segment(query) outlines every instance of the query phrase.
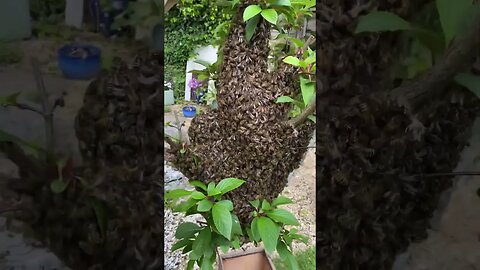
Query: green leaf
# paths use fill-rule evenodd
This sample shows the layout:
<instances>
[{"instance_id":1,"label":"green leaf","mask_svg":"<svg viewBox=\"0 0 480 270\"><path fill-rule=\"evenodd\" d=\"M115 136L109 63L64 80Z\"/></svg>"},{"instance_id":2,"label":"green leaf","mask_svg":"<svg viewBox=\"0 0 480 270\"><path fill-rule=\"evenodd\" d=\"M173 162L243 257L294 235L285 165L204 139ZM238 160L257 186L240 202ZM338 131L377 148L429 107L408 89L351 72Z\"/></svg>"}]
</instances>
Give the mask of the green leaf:
<instances>
[{"instance_id":1,"label":"green leaf","mask_svg":"<svg viewBox=\"0 0 480 270\"><path fill-rule=\"evenodd\" d=\"M233 203L229 200L223 200L216 203L217 204L224 206L228 211L232 211L233 209Z\"/></svg>"},{"instance_id":2,"label":"green leaf","mask_svg":"<svg viewBox=\"0 0 480 270\"><path fill-rule=\"evenodd\" d=\"M213 204L210 200L206 199L203 199L203 200L199 202L197 207L197 211L202 212L207 212L212 208Z\"/></svg>"},{"instance_id":3,"label":"green leaf","mask_svg":"<svg viewBox=\"0 0 480 270\"><path fill-rule=\"evenodd\" d=\"M203 183L199 181L190 181L192 182L188 182L193 186L198 187L205 191L207 191L207 186Z\"/></svg>"},{"instance_id":4,"label":"green leaf","mask_svg":"<svg viewBox=\"0 0 480 270\"><path fill-rule=\"evenodd\" d=\"M356 34L363 32L376 32L389 31L408 30L411 28L410 23L406 21L397 15L389 12L381 11L374 11L364 16L360 17L359 22L355 31Z\"/></svg>"},{"instance_id":5,"label":"green leaf","mask_svg":"<svg viewBox=\"0 0 480 270\"><path fill-rule=\"evenodd\" d=\"M254 209L258 209L260 205L260 201L257 199L253 201L250 201L250 204L254 207L256 208Z\"/></svg>"},{"instance_id":6,"label":"green leaf","mask_svg":"<svg viewBox=\"0 0 480 270\"><path fill-rule=\"evenodd\" d=\"M96 218L98 226L100 229L100 233L102 237L102 239L106 239L106 233L108 222L106 210L107 207L105 203L102 201L94 199L92 202L92 206L95 213Z\"/></svg>"},{"instance_id":7,"label":"green leaf","mask_svg":"<svg viewBox=\"0 0 480 270\"><path fill-rule=\"evenodd\" d=\"M232 245L234 248L235 249L240 249L240 242L238 238L237 238L232 241Z\"/></svg>"},{"instance_id":8,"label":"green leaf","mask_svg":"<svg viewBox=\"0 0 480 270\"><path fill-rule=\"evenodd\" d=\"M260 217L258 220L258 231L263 242L265 247L265 249L268 253L272 253L276 248L279 235L279 229L277 226L270 218L266 217Z\"/></svg>"},{"instance_id":9,"label":"green leaf","mask_svg":"<svg viewBox=\"0 0 480 270\"><path fill-rule=\"evenodd\" d=\"M183 202L182 202L174 207L173 210L175 212L186 212L192 207L197 204L198 201L192 198L191 198L187 200Z\"/></svg>"},{"instance_id":10,"label":"green leaf","mask_svg":"<svg viewBox=\"0 0 480 270\"><path fill-rule=\"evenodd\" d=\"M206 227L200 231L198 235L194 241L192 245L192 249L195 253L200 254L204 254L205 250L209 248L212 238L212 234L209 227Z\"/></svg>"},{"instance_id":11,"label":"green leaf","mask_svg":"<svg viewBox=\"0 0 480 270\"><path fill-rule=\"evenodd\" d=\"M278 19L278 14L276 10L272 9L266 9L261 11L261 16L266 20L272 24L276 24Z\"/></svg>"},{"instance_id":12,"label":"green leaf","mask_svg":"<svg viewBox=\"0 0 480 270\"><path fill-rule=\"evenodd\" d=\"M254 17L258 14L262 12L262 8L260 6L256 5L250 5L244 10L243 17L244 22L245 22Z\"/></svg>"},{"instance_id":13,"label":"green leaf","mask_svg":"<svg viewBox=\"0 0 480 270\"><path fill-rule=\"evenodd\" d=\"M308 57L304 60L305 64L309 65L316 62L316 53L314 52L313 54Z\"/></svg>"},{"instance_id":14,"label":"green leaf","mask_svg":"<svg viewBox=\"0 0 480 270\"><path fill-rule=\"evenodd\" d=\"M314 98L315 94L315 82L313 82L306 78L302 76L300 78L300 84L302 95L302 96L304 103L305 107L306 106L311 102L312 98Z\"/></svg>"},{"instance_id":15,"label":"green leaf","mask_svg":"<svg viewBox=\"0 0 480 270\"><path fill-rule=\"evenodd\" d=\"M466 73L458 73L454 79L457 83L465 87L475 94L479 99L480 97L480 77L472 74Z\"/></svg>"},{"instance_id":16,"label":"green leaf","mask_svg":"<svg viewBox=\"0 0 480 270\"><path fill-rule=\"evenodd\" d=\"M221 180L216 186L221 192L221 194L224 194L230 191L239 187L243 184L246 183L244 182L246 181L235 178L228 178Z\"/></svg>"},{"instance_id":17,"label":"green leaf","mask_svg":"<svg viewBox=\"0 0 480 270\"><path fill-rule=\"evenodd\" d=\"M412 30L416 38L423 44L431 51L433 55L440 55L443 53L445 46L445 41L442 33L440 33L433 31L429 29L425 29L421 27L415 26Z\"/></svg>"},{"instance_id":18,"label":"green leaf","mask_svg":"<svg viewBox=\"0 0 480 270\"><path fill-rule=\"evenodd\" d=\"M192 260L199 260L202 256L203 255L199 254L192 250L189 255L189 259Z\"/></svg>"},{"instance_id":19,"label":"green leaf","mask_svg":"<svg viewBox=\"0 0 480 270\"><path fill-rule=\"evenodd\" d=\"M291 65L298 67L300 66L300 60L296 57L292 56L288 56L282 61L284 62Z\"/></svg>"},{"instance_id":20,"label":"green leaf","mask_svg":"<svg viewBox=\"0 0 480 270\"><path fill-rule=\"evenodd\" d=\"M190 191L183 189L175 189L173 190L167 191L164 198L167 199L174 199L190 195L192 194L192 191Z\"/></svg>"},{"instance_id":21,"label":"green leaf","mask_svg":"<svg viewBox=\"0 0 480 270\"><path fill-rule=\"evenodd\" d=\"M458 0L454 1L448 0L436 0L436 4L440 19L441 24L445 38L446 45L448 45L455 37L460 29L460 27L469 9L472 8L472 0Z\"/></svg>"},{"instance_id":22,"label":"green leaf","mask_svg":"<svg viewBox=\"0 0 480 270\"><path fill-rule=\"evenodd\" d=\"M202 193L197 191L194 191L191 196L192 198L197 200L201 200L207 197Z\"/></svg>"},{"instance_id":23,"label":"green leaf","mask_svg":"<svg viewBox=\"0 0 480 270\"><path fill-rule=\"evenodd\" d=\"M218 188L217 189L214 182L211 182L208 184L207 191L208 196L214 196L222 193L221 192Z\"/></svg>"},{"instance_id":24,"label":"green leaf","mask_svg":"<svg viewBox=\"0 0 480 270\"><path fill-rule=\"evenodd\" d=\"M20 146L26 153L30 153L37 157L38 157L42 154L48 154L46 150L39 146L33 143L25 141L19 137L9 133L2 130L0 130L0 142L11 142L16 144Z\"/></svg>"},{"instance_id":25,"label":"green leaf","mask_svg":"<svg viewBox=\"0 0 480 270\"><path fill-rule=\"evenodd\" d=\"M212 64L204 60L198 59L194 61L194 62L199 64L207 68L209 68L211 65Z\"/></svg>"},{"instance_id":26,"label":"green leaf","mask_svg":"<svg viewBox=\"0 0 480 270\"><path fill-rule=\"evenodd\" d=\"M245 229L248 236L249 240L253 242L254 240L254 239L251 228L247 228Z\"/></svg>"},{"instance_id":27,"label":"green leaf","mask_svg":"<svg viewBox=\"0 0 480 270\"><path fill-rule=\"evenodd\" d=\"M271 4L269 5L274 6L287 6L289 7L293 5L291 4L290 0L272 0L268 2Z\"/></svg>"},{"instance_id":28,"label":"green leaf","mask_svg":"<svg viewBox=\"0 0 480 270\"><path fill-rule=\"evenodd\" d=\"M184 248L183 247L182 254L185 254L193 250L192 249L193 240L190 241L192 242L189 242Z\"/></svg>"},{"instance_id":29,"label":"green leaf","mask_svg":"<svg viewBox=\"0 0 480 270\"><path fill-rule=\"evenodd\" d=\"M272 209L272 207L268 201L264 199L262 202L262 210L265 211Z\"/></svg>"},{"instance_id":30,"label":"green leaf","mask_svg":"<svg viewBox=\"0 0 480 270\"><path fill-rule=\"evenodd\" d=\"M272 201L272 207L276 207L280 205L290 204L294 202L292 200L288 198L283 196L280 196L276 198Z\"/></svg>"},{"instance_id":31,"label":"green leaf","mask_svg":"<svg viewBox=\"0 0 480 270\"><path fill-rule=\"evenodd\" d=\"M288 96L282 96L278 98L277 97L276 103L294 103L295 101L295 100Z\"/></svg>"},{"instance_id":32,"label":"green leaf","mask_svg":"<svg viewBox=\"0 0 480 270\"><path fill-rule=\"evenodd\" d=\"M195 264L195 260L189 260L187 265L186 270L193 270L194 264Z\"/></svg>"},{"instance_id":33,"label":"green leaf","mask_svg":"<svg viewBox=\"0 0 480 270\"><path fill-rule=\"evenodd\" d=\"M314 115L311 115L307 116L307 119L311 120L312 122L316 123L316 116Z\"/></svg>"},{"instance_id":34,"label":"green leaf","mask_svg":"<svg viewBox=\"0 0 480 270\"><path fill-rule=\"evenodd\" d=\"M267 212L267 216L271 218L273 220L277 222L282 223L286 225L300 225L298 221L293 214L288 211L284 209L274 209L274 210Z\"/></svg>"},{"instance_id":35,"label":"green leaf","mask_svg":"<svg viewBox=\"0 0 480 270\"><path fill-rule=\"evenodd\" d=\"M243 235L239 220L237 216L233 214L232 215L232 236L237 235Z\"/></svg>"},{"instance_id":36,"label":"green leaf","mask_svg":"<svg viewBox=\"0 0 480 270\"><path fill-rule=\"evenodd\" d=\"M297 48L303 47L304 46L304 42L301 40L296 38L290 37L288 38L290 42L294 44Z\"/></svg>"},{"instance_id":37,"label":"green leaf","mask_svg":"<svg viewBox=\"0 0 480 270\"><path fill-rule=\"evenodd\" d=\"M247 21L246 26L246 40L249 42L252 38L254 34L256 28L260 20L260 15L257 15L251 19Z\"/></svg>"},{"instance_id":38,"label":"green leaf","mask_svg":"<svg viewBox=\"0 0 480 270\"><path fill-rule=\"evenodd\" d=\"M59 179L56 179L50 183L50 188L54 194L59 194L66 190L68 183L63 181Z\"/></svg>"},{"instance_id":39,"label":"green leaf","mask_svg":"<svg viewBox=\"0 0 480 270\"><path fill-rule=\"evenodd\" d=\"M216 227L220 234L227 238L229 240L231 239L232 223L231 213L225 205L216 203L218 204L213 204L212 211L212 215L214 223Z\"/></svg>"},{"instance_id":40,"label":"green leaf","mask_svg":"<svg viewBox=\"0 0 480 270\"><path fill-rule=\"evenodd\" d=\"M20 92L19 92L5 96L0 96L0 106L6 106L15 105L17 103L17 99L20 94Z\"/></svg>"},{"instance_id":41,"label":"green leaf","mask_svg":"<svg viewBox=\"0 0 480 270\"><path fill-rule=\"evenodd\" d=\"M221 193L221 191L217 188L216 187L214 188L208 192L208 196L212 197L213 196L220 195Z\"/></svg>"},{"instance_id":42,"label":"green leaf","mask_svg":"<svg viewBox=\"0 0 480 270\"><path fill-rule=\"evenodd\" d=\"M257 217L253 219L251 223L251 231L253 238L253 240L258 242L259 240L260 242L261 238L258 228L258 222L259 218Z\"/></svg>"},{"instance_id":43,"label":"green leaf","mask_svg":"<svg viewBox=\"0 0 480 270\"><path fill-rule=\"evenodd\" d=\"M226 245L228 246L221 245L223 246L220 246L220 248L223 253L227 253L229 250L230 246Z\"/></svg>"},{"instance_id":44,"label":"green leaf","mask_svg":"<svg viewBox=\"0 0 480 270\"><path fill-rule=\"evenodd\" d=\"M309 238L307 236L299 234L290 234L289 236L294 239L298 240L304 243L304 244L308 244L309 240Z\"/></svg>"},{"instance_id":45,"label":"green leaf","mask_svg":"<svg viewBox=\"0 0 480 270\"><path fill-rule=\"evenodd\" d=\"M173 252L179 249L188 245L189 244L193 243L193 240L187 239L182 239L178 241L172 246L171 251L172 252Z\"/></svg>"},{"instance_id":46,"label":"green leaf","mask_svg":"<svg viewBox=\"0 0 480 270\"><path fill-rule=\"evenodd\" d=\"M204 257L202 261L200 269L203 270L213 270L214 257L212 256L208 256L210 257Z\"/></svg>"},{"instance_id":47,"label":"green leaf","mask_svg":"<svg viewBox=\"0 0 480 270\"><path fill-rule=\"evenodd\" d=\"M279 256L282 260L288 264L290 270L299 270L299 266L295 258L291 252L283 241L278 241L277 250L280 256Z\"/></svg>"},{"instance_id":48,"label":"green leaf","mask_svg":"<svg viewBox=\"0 0 480 270\"><path fill-rule=\"evenodd\" d=\"M197 224L190 222L186 222L179 225L176 231L175 236L178 239L186 238L190 238L194 236L195 234L196 233L201 230L201 226L200 228Z\"/></svg>"}]
</instances>

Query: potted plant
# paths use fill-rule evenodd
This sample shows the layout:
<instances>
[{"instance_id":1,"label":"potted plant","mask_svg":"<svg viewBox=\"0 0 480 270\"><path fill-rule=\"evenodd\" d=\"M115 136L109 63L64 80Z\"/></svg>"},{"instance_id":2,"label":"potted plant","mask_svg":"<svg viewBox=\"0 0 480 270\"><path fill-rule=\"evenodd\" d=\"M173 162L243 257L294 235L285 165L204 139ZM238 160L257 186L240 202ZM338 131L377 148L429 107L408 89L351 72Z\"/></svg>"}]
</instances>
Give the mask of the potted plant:
<instances>
[{"instance_id":1,"label":"potted plant","mask_svg":"<svg viewBox=\"0 0 480 270\"><path fill-rule=\"evenodd\" d=\"M179 240L172 246L172 251L180 249L189 255L187 270L192 269L195 263L203 270L214 270L213 266L216 261L218 270L250 269L271 270L275 269L267 255L277 251L281 258L293 269L298 269L298 265L292 253L292 241L297 240L307 243L308 239L304 236L299 234L297 229L287 229L286 226L299 226L298 221L293 214L279 206L292 203L290 199L280 196L271 201L265 200L255 200L250 202L255 210L251 213L252 222L242 229L237 216L232 212L234 208L232 201L224 199L224 195L242 185L246 181L236 178L227 178L222 180L217 184L211 182L207 185L199 181L191 181L190 184L196 188L195 190L179 189L171 190L165 194L165 198L172 207L174 212L180 212L186 215L201 214L205 220L197 223L186 222L179 225L174 236ZM263 243L263 247L245 251L240 249L242 242L252 242L257 246ZM219 255L218 249L227 254ZM245 269L245 263L253 266ZM234 251L229 252L232 247Z\"/></svg>"},{"instance_id":2,"label":"potted plant","mask_svg":"<svg viewBox=\"0 0 480 270\"><path fill-rule=\"evenodd\" d=\"M246 251L235 252L235 251L229 253L225 255L221 255L217 263L219 270L241 270L245 269L256 270L275 270L275 267L270 258L263 248L253 248Z\"/></svg>"},{"instance_id":3,"label":"potted plant","mask_svg":"<svg viewBox=\"0 0 480 270\"><path fill-rule=\"evenodd\" d=\"M201 60L195 60L194 62L201 65L205 67L204 69L200 70L193 70L189 72L196 75L197 75L198 79L208 81L207 87L207 91L204 93L203 98L209 106L214 109L218 107L217 98L217 94L216 89L215 82L218 77L218 69L221 62L218 56L217 61L213 63L209 63L209 62Z\"/></svg>"},{"instance_id":4,"label":"potted plant","mask_svg":"<svg viewBox=\"0 0 480 270\"><path fill-rule=\"evenodd\" d=\"M200 99L205 95L205 92L201 90L204 85L203 82L194 77L189 81L188 85L190 88L192 92L192 96L195 100L198 103L196 104L200 103Z\"/></svg>"}]
</instances>

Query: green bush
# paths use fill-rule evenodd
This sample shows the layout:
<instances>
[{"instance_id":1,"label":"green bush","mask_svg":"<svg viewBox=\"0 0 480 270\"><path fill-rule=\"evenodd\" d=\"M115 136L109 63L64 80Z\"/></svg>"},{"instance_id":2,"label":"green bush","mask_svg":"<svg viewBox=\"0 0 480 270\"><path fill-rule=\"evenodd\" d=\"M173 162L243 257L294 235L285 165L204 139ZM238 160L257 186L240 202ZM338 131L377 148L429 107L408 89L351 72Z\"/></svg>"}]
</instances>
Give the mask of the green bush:
<instances>
[{"instance_id":1,"label":"green bush","mask_svg":"<svg viewBox=\"0 0 480 270\"><path fill-rule=\"evenodd\" d=\"M187 61L194 56L195 49L210 44L219 44L232 17L231 9L227 7L222 7L217 5L216 1L206 0L180 0L178 4L167 13L165 19L165 41L164 45L165 65L165 81L169 81L173 82L174 95L176 99L182 98L184 94L185 82L185 70Z\"/></svg>"},{"instance_id":2,"label":"green bush","mask_svg":"<svg viewBox=\"0 0 480 270\"><path fill-rule=\"evenodd\" d=\"M184 95L185 87L185 66L173 65L165 65L165 81L168 82L172 82L172 89L174 93L174 96L175 100L182 99L183 99Z\"/></svg>"}]
</instances>

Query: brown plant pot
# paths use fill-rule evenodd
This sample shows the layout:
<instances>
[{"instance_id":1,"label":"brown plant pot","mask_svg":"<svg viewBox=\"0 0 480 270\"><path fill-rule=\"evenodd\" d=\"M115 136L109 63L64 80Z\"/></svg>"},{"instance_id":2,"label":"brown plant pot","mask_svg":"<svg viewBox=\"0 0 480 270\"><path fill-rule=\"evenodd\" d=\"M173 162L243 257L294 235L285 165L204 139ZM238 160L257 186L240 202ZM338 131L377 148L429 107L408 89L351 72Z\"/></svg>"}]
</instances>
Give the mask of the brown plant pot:
<instances>
[{"instance_id":1,"label":"brown plant pot","mask_svg":"<svg viewBox=\"0 0 480 270\"><path fill-rule=\"evenodd\" d=\"M236 251L225 254L219 256L218 265L218 270L246 270L244 269L253 270L276 270L270 258L267 254L263 248L254 248L244 251Z\"/></svg>"}]
</instances>

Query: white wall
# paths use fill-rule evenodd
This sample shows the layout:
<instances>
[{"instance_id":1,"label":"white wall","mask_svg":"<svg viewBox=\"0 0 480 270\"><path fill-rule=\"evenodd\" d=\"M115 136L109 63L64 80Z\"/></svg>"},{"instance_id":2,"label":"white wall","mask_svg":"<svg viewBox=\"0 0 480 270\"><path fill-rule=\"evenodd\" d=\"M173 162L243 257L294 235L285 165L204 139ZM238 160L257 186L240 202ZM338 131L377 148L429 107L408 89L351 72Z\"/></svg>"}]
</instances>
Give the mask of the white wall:
<instances>
[{"instance_id":1,"label":"white wall","mask_svg":"<svg viewBox=\"0 0 480 270\"><path fill-rule=\"evenodd\" d=\"M211 46L213 45L208 45L210 46L202 47L196 50L197 56L197 57L188 61L186 66L186 70L185 93L185 100L190 100L191 94L191 90L188 84L192 77L192 73L189 73L189 71L194 70L200 70L205 68L201 65L193 62L196 60L201 60L206 61L212 64L216 62L217 58L217 54L218 48Z\"/></svg>"}]
</instances>

